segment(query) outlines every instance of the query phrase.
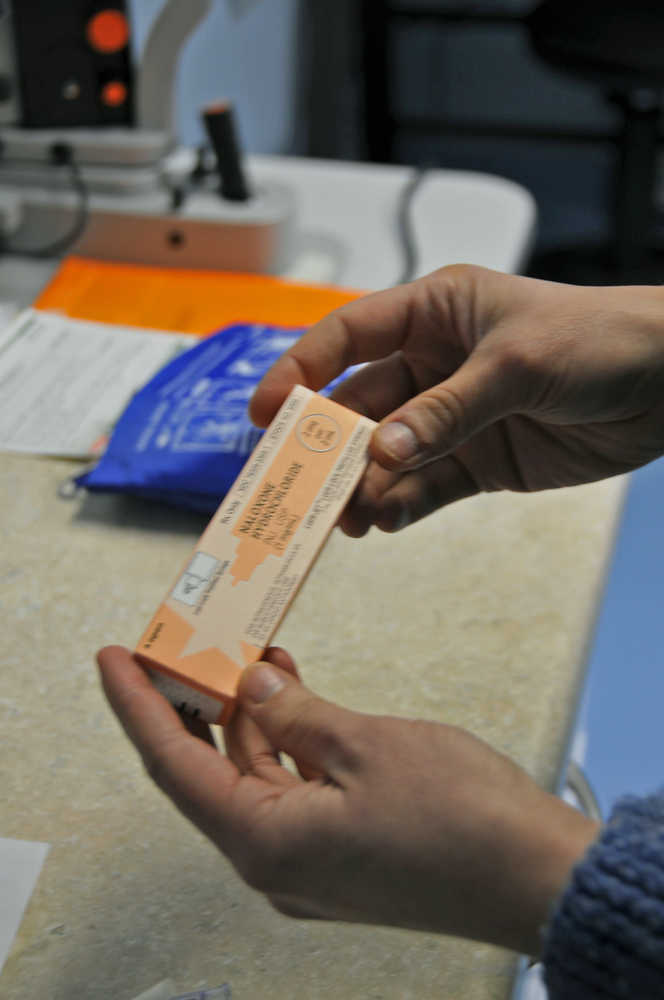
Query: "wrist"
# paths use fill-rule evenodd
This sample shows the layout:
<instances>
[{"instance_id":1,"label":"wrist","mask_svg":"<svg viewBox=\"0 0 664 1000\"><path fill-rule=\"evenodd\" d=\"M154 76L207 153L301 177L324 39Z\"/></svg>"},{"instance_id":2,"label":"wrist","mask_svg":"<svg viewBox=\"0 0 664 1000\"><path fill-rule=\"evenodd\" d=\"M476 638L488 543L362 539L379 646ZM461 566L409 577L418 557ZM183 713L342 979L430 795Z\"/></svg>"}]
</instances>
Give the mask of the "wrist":
<instances>
[{"instance_id":1,"label":"wrist","mask_svg":"<svg viewBox=\"0 0 664 1000\"><path fill-rule=\"evenodd\" d=\"M556 904L570 881L574 867L583 857L600 832L602 826L553 795L541 791L542 798L536 809L521 813L518 823L520 829L517 835L518 849L514 875L514 910L511 942L505 942L516 951L536 957L541 954L546 929Z\"/></svg>"}]
</instances>

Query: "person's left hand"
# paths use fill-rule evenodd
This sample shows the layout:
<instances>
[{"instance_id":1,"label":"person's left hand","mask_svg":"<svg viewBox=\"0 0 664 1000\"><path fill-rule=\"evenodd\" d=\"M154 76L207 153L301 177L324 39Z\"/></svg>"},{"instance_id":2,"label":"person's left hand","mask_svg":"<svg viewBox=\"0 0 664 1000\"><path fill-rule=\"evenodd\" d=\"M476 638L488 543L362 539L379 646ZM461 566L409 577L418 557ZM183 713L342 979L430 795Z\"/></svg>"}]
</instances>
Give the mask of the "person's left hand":
<instances>
[{"instance_id":1,"label":"person's left hand","mask_svg":"<svg viewBox=\"0 0 664 1000\"><path fill-rule=\"evenodd\" d=\"M500 944L534 954L539 950L539 932L572 867L597 833L597 826L558 799L541 790L518 766L463 730L448 725L365 715L341 708L317 697L299 683L292 658L282 650L269 650L268 661L246 669L239 686L239 707L225 732L227 757L217 750L206 726L190 731L126 649L108 646L98 656L105 693L153 779L179 809L219 847L249 884L265 894L277 910L290 915L390 925L452 934ZM288 752L300 769L297 775L281 766L278 751Z\"/></svg>"}]
</instances>

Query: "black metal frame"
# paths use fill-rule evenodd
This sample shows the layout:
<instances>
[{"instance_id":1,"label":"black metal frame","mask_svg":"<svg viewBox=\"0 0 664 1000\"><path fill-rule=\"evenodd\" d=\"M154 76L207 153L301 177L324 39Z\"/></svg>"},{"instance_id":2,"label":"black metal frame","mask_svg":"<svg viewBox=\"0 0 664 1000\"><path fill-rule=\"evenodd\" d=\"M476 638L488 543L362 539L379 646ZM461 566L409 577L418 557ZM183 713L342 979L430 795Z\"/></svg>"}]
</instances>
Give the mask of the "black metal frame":
<instances>
[{"instance_id":1,"label":"black metal frame","mask_svg":"<svg viewBox=\"0 0 664 1000\"><path fill-rule=\"evenodd\" d=\"M491 122L462 122L446 117L410 115L395 116L389 62L390 31L398 24L427 19L438 24L494 24L525 28L526 13L499 12L478 4L474 8L452 7L442 10L425 3L405 9L392 7L386 0L361 0L361 27L363 36L365 137L368 158L375 162L393 162L396 132L404 129L420 135L481 137L595 144L611 143L618 151L613 210L614 230L610 266L619 275L630 276L647 264L654 232L654 196L656 180L656 153L662 128L659 96L655 90L615 95L613 99L620 108L623 121L619 131L596 130L495 124Z\"/></svg>"},{"instance_id":2,"label":"black metal frame","mask_svg":"<svg viewBox=\"0 0 664 1000\"><path fill-rule=\"evenodd\" d=\"M479 121L470 123L447 117L416 115L394 115L393 106L389 59L390 32L399 24L427 20L440 24L469 25L500 25L524 29L524 14L500 11L479 5L471 9L450 7L443 10L426 4L404 8L394 8L385 0L362 0L363 76L366 144L368 158L375 162L391 162L394 157L394 140L397 130L404 130L420 135L517 139L594 144L619 141L620 133L614 131L532 126Z\"/></svg>"}]
</instances>

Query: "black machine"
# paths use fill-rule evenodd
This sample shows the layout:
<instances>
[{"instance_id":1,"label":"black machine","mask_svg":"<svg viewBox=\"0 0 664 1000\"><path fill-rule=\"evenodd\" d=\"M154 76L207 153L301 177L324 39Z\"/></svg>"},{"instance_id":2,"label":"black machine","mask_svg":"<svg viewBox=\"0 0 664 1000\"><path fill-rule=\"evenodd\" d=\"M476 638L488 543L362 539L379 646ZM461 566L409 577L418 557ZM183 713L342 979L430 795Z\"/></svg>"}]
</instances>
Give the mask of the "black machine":
<instances>
[{"instance_id":1,"label":"black machine","mask_svg":"<svg viewBox=\"0 0 664 1000\"><path fill-rule=\"evenodd\" d=\"M48 0L5 0L0 6L0 122L28 128L131 126L134 120L134 89L130 45L130 21L125 0L69 0L65 3Z\"/></svg>"}]
</instances>

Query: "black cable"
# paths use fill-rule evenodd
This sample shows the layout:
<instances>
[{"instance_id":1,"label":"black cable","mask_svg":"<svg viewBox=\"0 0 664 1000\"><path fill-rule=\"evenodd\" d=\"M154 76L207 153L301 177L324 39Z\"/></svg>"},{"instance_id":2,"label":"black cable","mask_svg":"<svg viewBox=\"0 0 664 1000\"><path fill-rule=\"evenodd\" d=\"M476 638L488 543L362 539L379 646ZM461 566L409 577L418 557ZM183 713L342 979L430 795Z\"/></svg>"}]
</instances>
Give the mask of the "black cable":
<instances>
[{"instance_id":1,"label":"black cable","mask_svg":"<svg viewBox=\"0 0 664 1000\"><path fill-rule=\"evenodd\" d=\"M182 181L171 185L168 189L170 200L170 211L175 214L181 211L190 193L205 184L207 178L217 173L215 165L211 162L208 166L208 161L213 150L205 143L198 146L196 154L196 162L193 168Z\"/></svg>"},{"instance_id":2,"label":"black cable","mask_svg":"<svg viewBox=\"0 0 664 1000\"><path fill-rule=\"evenodd\" d=\"M416 272L417 264L417 250L412 225L411 211L413 199L423 180L428 170L428 167L417 167L413 172L410 178L401 191L397 207L397 231L403 257L403 266L402 271L395 284L407 283L412 280Z\"/></svg>"},{"instance_id":3,"label":"black cable","mask_svg":"<svg viewBox=\"0 0 664 1000\"><path fill-rule=\"evenodd\" d=\"M72 188L78 195L78 203L76 207L76 214L73 224L67 232L50 243L38 248L27 248L15 247L8 241L2 243L1 252L38 259L56 256L65 252L73 245L83 232L87 224L89 195L87 186L82 177L79 167L74 158L72 148L67 143L55 143L50 150L51 160L55 166L69 166Z\"/></svg>"},{"instance_id":4,"label":"black cable","mask_svg":"<svg viewBox=\"0 0 664 1000\"><path fill-rule=\"evenodd\" d=\"M213 166L208 166L206 161L211 153L209 145L205 143L201 143L197 148L196 153L196 163L190 174L191 183L200 181L206 178L209 174L214 172Z\"/></svg>"}]
</instances>

